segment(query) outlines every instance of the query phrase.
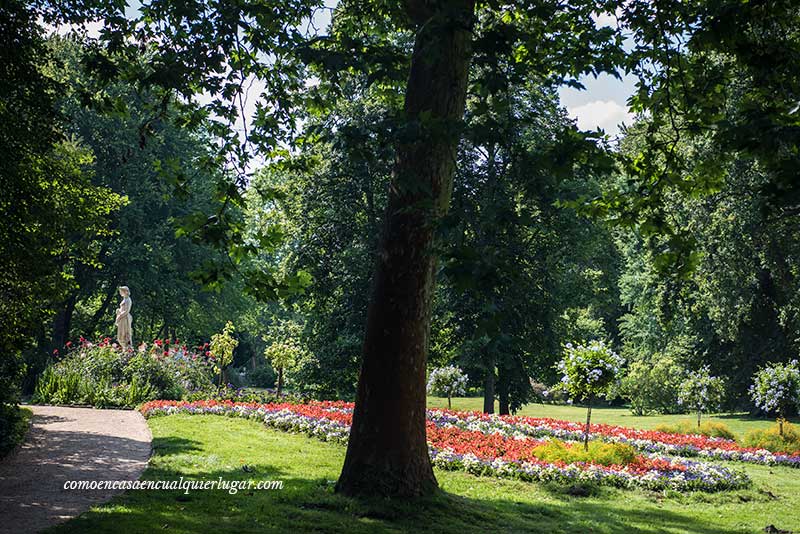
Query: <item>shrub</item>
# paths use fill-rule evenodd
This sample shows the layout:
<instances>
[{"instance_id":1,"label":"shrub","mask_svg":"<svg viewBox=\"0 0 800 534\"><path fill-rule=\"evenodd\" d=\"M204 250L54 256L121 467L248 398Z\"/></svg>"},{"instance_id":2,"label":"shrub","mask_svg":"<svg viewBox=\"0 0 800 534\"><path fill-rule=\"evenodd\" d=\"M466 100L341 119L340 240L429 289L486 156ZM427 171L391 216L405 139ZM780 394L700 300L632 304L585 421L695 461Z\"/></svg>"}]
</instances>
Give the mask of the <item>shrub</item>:
<instances>
[{"instance_id":1,"label":"shrub","mask_svg":"<svg viewBox=\"0 0 800 534\"><path fill-rule=\"evenodd\" d=\"M784 422L781 430L780 425L776 425L768 429L762 430L755 430L748 432L743 440L743 446L766 449L772 452L800 453L800 430L795 426L787 422Z\"/></svg>"},{"instance_id":2,"label":"shrub","mask_svg":"<svg viewBox=\"0 0 800 534\"><path fill-rule=\"evenodd\" d=\"M610 397L612 388L616 383L624 361L621 357L605 345L604 341L593 341L585 345L573 346L570 342L565 345L563 358L559 362L556 367L563 375L559 387L572 396L587 401L587 418L584 436L584 448L588 451L588 439L590 428L592 401L599 397Z\"/></svg>"},{"instance_id":3,"label":"shrub","mask_svg":"<svg viewBox=\"0 0 800 534\"><path fill-rule=\"evenodd\" d=\"M596 441L590 442L588 448L580 447L575 444L568 444L559 440L552 440L547 443L533 448L532 454L541 460L549 462L555 462L560 461L565 463L586 462L602 465L627 465L636 461L638 455L636 451L631 445Z\"/></svg>"},{"instance_id":4,"label":"shrub","mask_svg":"<svg viewBox=\"0 0 800 534\"><path fill-rule=\"evenodd\" d=\"M703 422L699 428L696 426L695 422L688 420L684 420L674 424L660 424L654 429L661 432L680 434L698 434L710 437L715 437L736 440L736 436L724 423L712 421Z\"/></svg>"},{"instance_id":5,"label":"shrub","mask_svg":"<svg viewBox=\"0 0 800 534\"><path fill-rule=\"evenodd\" d=\"M231 384L227 384L211 393L197 393L189 396L188 400L215 400L220 401L227 400L235 402L241 402L262 404L275 403L293 403L298 404L308 402L308 398L299 394L282 392L279 394L275 389L259 390L258 391L246 388L236 388Z\"/></svg>"},{"instance_id":6,"label":"shrub","mask_svg":"<svg viewBox=\"0 0 800 534\"><path fill-rule=\"evenodd\" d=\"M38 378L33 397L33 402L55 404L90 404L98 407L115 406L132 407L149 400L175 400L188 397L192 393L198 392L204 396L209 396L213 388L212 380L213 364L203 352L189 350L184 346L180 347L167 341L156 340L149 348L143 343L136 352L123 350L107 338L97 343L92 343L84 340L60 360L49 365Z\"/></svg>"},{"instance_id":7,"label":"shrub","mask_svg":"<svg viewBox=\"0 0 800 534\"><path fill-rule=\"evenodd\" d=\"M12 347L8 347L0 357L0 450L9 450L15 446L16 431L23 422L22 412L18 407L20 396L20 384L25 371L25 365L19 352Z\"/></svg>"},{"instance_id":8,"label":"shrub","mask_svg":"<svg viewBox=\"0 0 800 534\"><path fill-rule=\"evenodd\" d=\"M754 382L749 391L756 406L768 412L777 413L779 418L778 423L779 433L783 436L783 425L786 415L800 405L800 368L796 359L788 364L773 363L757 371L754 376Z\"/></svg>"},{"instance_id":9,"label":"shrub","mask_svg":"<svg viewBox=\"0 0 800 534\"><path fill-rule=\"evenodd\" d=\"M678 389L678 401L681 406L697 413L697 428L701 428L701 413L707 413L720 409L725 391L725 384L722 378L710 375L710 371L708 365L688 374Z\"/></svg>"},{"instance_id":10,"label":"shrub","mask_svg":"<svg viewBox=\"0 0 800 534\"><path fill-rule=\"evenodd\" d=\"M271 388L275 383L276 379L276 375L273 369L268 365L264 365L254 369L247 374L250 385L254 387L265 388Z\"/></svg>"},{"instance_id":11,"label":"shrub","mask_svg":"<svg viewBox=\"0 0 800 534\"><path fill-rule=\"evenodd\" d=\"M451 397L465 393L468 379L462 370L455 366L444 366L446 367L436 368L430 372L427 385L428 392L447 397L448 401L448 408L451 408Z\"/></svg>"},{"instance_id":12,"label":"shrub","mask_svg":"<svg viewBox=\"0 0 800 534\"><path fill-rule=\"evenodd\" d=\"M0 411L8 409L13 411L13 413L0 413L0 425L6 424L8 430L0 433L0 460L9 453L19 444L23 441L29 427L29 422L33 414L31 410L13 405L7 406L0 406Z\"/></svg>"},{"instance_id":13,"label":"shrub","mask_svg":"<svg viewBox=\"0 0 800 534\"><path fill-rule=\"evenodd\" d=\"M678 391L685 372L683 368L671 357L656 354L648 361L641 360L633 362L629 367L626 376L622 379L620 387L620 394L630 402L630 409L634 415L647 415L654 412L663 414L678 413L683 410L678 402Z\"/></svg>"}]
</instances>

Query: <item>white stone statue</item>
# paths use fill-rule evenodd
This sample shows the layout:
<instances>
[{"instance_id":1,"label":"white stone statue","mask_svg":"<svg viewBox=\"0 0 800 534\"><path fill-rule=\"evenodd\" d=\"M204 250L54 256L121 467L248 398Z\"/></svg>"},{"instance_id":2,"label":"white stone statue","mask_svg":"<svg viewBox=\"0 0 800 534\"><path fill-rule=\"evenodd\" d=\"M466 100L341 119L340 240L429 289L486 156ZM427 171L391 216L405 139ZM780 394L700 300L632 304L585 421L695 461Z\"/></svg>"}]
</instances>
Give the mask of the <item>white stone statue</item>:
<instances>
[{"instance_id":1,"label":"white stone statue","mask_svg":"<svg viewBox=\"0 0 800 534\"><path fill-rule=\"evenodd\" d=\"M117 328L117 339L121 347L126 350L132 347L132 317L130 313L132 302L130 296L130 290L126 285L119 287L119 295L123 298L116 313L116 319L115 324Z\"/></svg>"}]
</instances>

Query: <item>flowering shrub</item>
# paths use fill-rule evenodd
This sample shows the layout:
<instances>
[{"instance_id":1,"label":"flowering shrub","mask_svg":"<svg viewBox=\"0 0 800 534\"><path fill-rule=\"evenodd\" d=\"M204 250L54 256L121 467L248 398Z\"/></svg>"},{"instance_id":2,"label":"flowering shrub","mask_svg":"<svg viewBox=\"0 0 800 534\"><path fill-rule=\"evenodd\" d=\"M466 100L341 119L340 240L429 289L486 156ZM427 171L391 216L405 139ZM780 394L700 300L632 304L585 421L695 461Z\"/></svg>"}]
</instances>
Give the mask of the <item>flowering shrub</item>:
<instances>
[{"instance_id":1,"label":"flowering shrub","mask_svg":"<svg viewBox=\"0 0 800 534\"><path fill-rule=\"evenodd\" d=\"M442 426L429 419L426 426L430 457L434 466L449 470L463 470L476 475L516 478L525 481L555 482L569 484L588 482L619 487L669 488L682 491L718 491L746 487L750 482L746 474L720 466L664 457L655 454L637 455L626 465L615 464L605 465L583 461L568 463L561 460L548 461L535 456L536 449L548 443L543 440L463 429L453 426ZM326 441L345 443L348 439L353 407L352 403L336 402L311 402L307 404L291 404L287 403L265 404L201 401L193 402L156 401L143 404L140 411L146 417L180 414L212 414L260 420L270 427L290 432L301 433Z\"/></svg>"},{"instance_id":2,"label":"flowering shrub","mask_svg":"<svg viewBox=\"0 0 800 534\"><path fill-rule=\"evenodd\" d=\"M756 406L768 412L778 413L779 434L783 437L783 426L786 415L800 405L800 368L796 359L788 364L773 363L755 373L754 382L750 389L750 395Z\"/></svg>"},{"instance_id":3,"label":"flowering shrub","mask_svg":"<svg viewBox=\"0 0 800 534\"><path fill-rule=\"evenodd\" d=\"M605 345L604 341L593 341L586 345L573 346L570 342L565 345L564 356L558 363L556 367L562 374L561 387L572 396L586 400L588 406L584 442L584 447L588 452L588 436L590 431L591 415L591 404L593 399L599 397L607 397L621 372L624 361L621 357Z\"/></svg>"},{"instance_id":4,"label":"flowering shrub","mask_svg":"<svg viewBox=\"0 0 800 534\"><path fill-rule=\"evenodd\" d=\"M710 375L709 366L704 366L696 371L690 372L678 389L678 402L687 409L697 413L697 428L701 427L701 413L707 413L720 409L725 390L723 378Z\"/></svg>"},{"instance_id":5,"label":"flowering shrub","mask_svg":"<svg viewBox=\"0 0 800 534\"><path fill-rule=\"evenodd\" d=\"M447 397L448 401L448 408L451 408L451 397L465 393L468 379L461 369L455 366L444 366L446 367L436 368L430 372L427 384L427 391L431 393Z\"/></svg>"},{"instance_id":6,"label":"flowering shrub","mask_svg":"<svg viewBox=\"0 0 800 534\"><path fill-rule=\"evenodd\" d=\"M186 397L195 392L207 397L213 389L212 381L213 361L204 352L205 346L191 349L170 340L156 340L150 345L143 343L135 350L124 350L107 338L94 343L82 338L79 344L71 345L63 357L49 365L38 379L33 398L33 402L56 404L91 404L99 407L112 406L123 406L132 407L145 401L155 399L178 399Z\"/></svg>"}]
</instances>

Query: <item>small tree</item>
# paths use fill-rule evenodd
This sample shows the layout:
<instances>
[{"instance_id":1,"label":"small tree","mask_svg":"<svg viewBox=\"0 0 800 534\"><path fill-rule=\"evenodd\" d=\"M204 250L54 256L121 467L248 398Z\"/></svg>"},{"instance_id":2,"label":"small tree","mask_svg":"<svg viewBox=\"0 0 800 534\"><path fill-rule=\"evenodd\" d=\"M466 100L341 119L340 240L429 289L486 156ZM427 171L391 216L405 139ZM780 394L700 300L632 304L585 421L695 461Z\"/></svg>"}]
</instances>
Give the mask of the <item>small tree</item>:
<instances>
[{"instance_id":1,"label":"small tree","mask_svg":"<svg viewBox=\"0 0 800 534\"><path fill-rule=\"evenodd\" d=\"M275 370L277 374L276 390L278 395L281 393L284 382L284 374L286 369L292 367L296 362L303 349L297 343L290 339L285 339L275 341L266 347L264 354L266 358Z\"/></svg>"},{"instance_id":2,"label":"small tree","mask_svg":"<svg viewBox=\"0 0 800 534\"><path fill-rule=\"evenodd\" d=\"M430 372L427 386L428 392L444 396L446 396L448 401L448 409L451 409L451 398L456 395L465 393L468 378L461 369L455 366L444 366L446 367L436 368Z\"/></svg>"},{"instance_id":3,"label":"small tree","mask_svg":"<svg viewBox=\"0 0 800 534\"><path fill-rule=\"evenodd\" d=\"M623 358L607 347L603 341L593 341L585 345L574 346L570 343L565 344L563 357L555 368L563 374L559 387L572 397L585 400L587 404L587 416L584 434L584 449L588 451L588 441L590 430L592 404L593 400L599 397L607 397L611 396L612 387L616 382L621 373L624 362Z\"/></svg>"},{"instance_id":4,"label":"small tree","mask_svg":"<svg viewBox=\"0 0 800 534\"><path fill-rule=\"evenodd\" d=\"M709 366L704 366L696 371L690 372L678 389L678 403L682 406L697 413L697 427L700 428L702 413L707 413L720 409L725 392L725 383L723 378L711 376Z\"/></svg>"},{"instance_id":5,"label":"small tree","mask_svg":"<svg viewBox=\"0 0 800 534\"><path fill-rule=\"evenodd\" d=\"M753 377L754 382L749 389L751 398L758 407L766 411L778 414L779 434L784 436L783 425L787 413L800 405L800 367L797 360L793 360L789 364L775 363L770 364L756 372Z\"/></svg>"},{"instance_id":6,"label":"small tree","mask_svg":"<svg viewBox=\"0 0 800 534\"><path fill-rule=\"evenodd\" d=\"M229 320L221 333L213 335L210 343L209 350L216 360L215 372L219 372L219 387L223 386L223 373L225 368L232 363L234 350L238 345L238 340L232 337L234 330L234 325Z\"/></svg>"}]
</instances>

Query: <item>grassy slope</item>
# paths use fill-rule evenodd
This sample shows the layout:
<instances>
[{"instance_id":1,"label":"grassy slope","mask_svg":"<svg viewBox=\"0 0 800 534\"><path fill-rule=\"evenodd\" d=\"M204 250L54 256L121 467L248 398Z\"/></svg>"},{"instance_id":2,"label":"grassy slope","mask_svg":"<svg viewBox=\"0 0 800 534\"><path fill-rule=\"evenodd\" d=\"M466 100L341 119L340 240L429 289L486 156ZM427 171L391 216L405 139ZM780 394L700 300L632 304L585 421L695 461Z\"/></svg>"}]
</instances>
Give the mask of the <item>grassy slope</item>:
<instances>
[{"instance_id":1,"label":"grassy slope","mask_svg":"<svg viewBox=\"0 0 800 534\"><path fill-rule=\"evenodd\" d=\"M130 533L168 532L175 533L205 532L230 533L275 531L314 532L447 532L462 534L471 532L614 533L705 533L760 532L770 523L784 529L800 530L800 472L787 468L745 467L756 483L753 489L721 494L683 494L603 489L588 497L569 496L563 489L494 478L480 478L458 472L436 472L443 491L435 497L401 505L383 501L361 502L335 495L331 488L343 462L344 447L267 429L257 422L213 416L178 415L149 420L154 437L154 455L144 479L208 478L284 480L284 490L233 494L217 491L195 491L186 496L179 491L132 491L59 527L53 532ZM243 461L256 469L252 474L241 471Z\"/></svg>"},{"instance_id":2,"label":"grassy slope","mask_svg":"<svg viewBox=\"0 0 800 534\"><path fill-rule=\"evenodd\" d=\"M695 421L695 415L661 415L635 416L626 408L605 408L594 408L592 412L592 422L610 424L647 429L651 429L662 423L673 424L682 420L690 420ZM528 404L517 413L521 415L535 417L548 417L565 420L585 422L586 416L586 408L578 406L539 404ZM753 418L743 414L717 414L710 417L703 416L703 420L716 421L724 423L736 434L740 436L750 430L758 428L767 428L774 425L775 421L762 418ZM482 411L483 405L483 398L460 398L452 398L452 406L454 410L475 411ZM428 397L428 406L447 408L447 398Z\"/></svg>"}]
</instances>

